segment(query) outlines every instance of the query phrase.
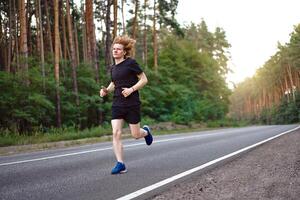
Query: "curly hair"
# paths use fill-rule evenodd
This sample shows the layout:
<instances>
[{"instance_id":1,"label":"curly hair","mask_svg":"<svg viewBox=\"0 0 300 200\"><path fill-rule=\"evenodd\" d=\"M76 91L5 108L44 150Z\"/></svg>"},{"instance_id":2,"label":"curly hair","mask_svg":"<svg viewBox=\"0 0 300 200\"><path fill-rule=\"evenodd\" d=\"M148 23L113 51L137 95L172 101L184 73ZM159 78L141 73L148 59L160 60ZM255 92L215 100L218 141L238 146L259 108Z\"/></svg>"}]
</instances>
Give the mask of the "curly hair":
<instances>
[{"instance_id":1,"label":"curly hair","mask_svg":"<svg viewBox=\"0 0 300 200\"><path fill-rule=\"evenodd\" d=\"M115 44L120 44L124 46L124 50L126 53L124 57L126 58L131 56L132 54L132 50L136 42L137 41L133 39L126 35L122 36L117 36L114 40L112 44L112 46Z\"/></svg>"}]
</instances>

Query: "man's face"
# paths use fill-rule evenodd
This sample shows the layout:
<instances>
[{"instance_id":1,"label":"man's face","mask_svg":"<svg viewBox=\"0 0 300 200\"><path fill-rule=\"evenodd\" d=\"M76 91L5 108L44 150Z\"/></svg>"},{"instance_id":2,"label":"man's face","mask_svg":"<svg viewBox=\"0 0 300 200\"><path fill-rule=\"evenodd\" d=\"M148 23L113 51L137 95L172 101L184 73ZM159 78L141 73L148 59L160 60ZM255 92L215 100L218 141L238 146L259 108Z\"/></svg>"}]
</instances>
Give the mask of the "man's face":
<instances>
[{"instance_id":1,"label":"man's face","mask_svg":"<svg viewBox=\"0 0 300 200\"><path fill-rule=\"evenodd\" d=\"M114 44L112 50L113 58L115 59L119 59L123 58L125 54L124 47L122 44L116 44L118 43Z\"/></svg>"}]
</instances>

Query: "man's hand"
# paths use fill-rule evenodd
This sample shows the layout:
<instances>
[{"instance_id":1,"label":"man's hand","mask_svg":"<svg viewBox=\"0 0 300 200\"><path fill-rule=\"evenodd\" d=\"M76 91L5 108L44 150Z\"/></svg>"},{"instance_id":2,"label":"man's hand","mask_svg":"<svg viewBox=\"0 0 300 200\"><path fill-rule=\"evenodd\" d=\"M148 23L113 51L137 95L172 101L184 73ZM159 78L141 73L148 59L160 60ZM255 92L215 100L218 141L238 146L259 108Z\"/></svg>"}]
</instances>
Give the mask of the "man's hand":
<instances>
[{"instance_id":1,"label":"man's hand","mask_svg":"<svg viewBox=\"0 0 300 200\"><path fill-rule=\"evenodd\" d=\"M102 97L106 96L109 92L106 87L102 86L101 85L100 96Z\"/></svg>"},{"instance_id":2,"label":"man's hand","mask_svg":"<svg viewBox=\"0 0 300 200\"><path fill-rule=\"evenodd\" d=\"M124 97L128 97L130 94L134 92L134 90L131 86L131 88L122 88L122 93Z\"/></svg>"}]
</instances>

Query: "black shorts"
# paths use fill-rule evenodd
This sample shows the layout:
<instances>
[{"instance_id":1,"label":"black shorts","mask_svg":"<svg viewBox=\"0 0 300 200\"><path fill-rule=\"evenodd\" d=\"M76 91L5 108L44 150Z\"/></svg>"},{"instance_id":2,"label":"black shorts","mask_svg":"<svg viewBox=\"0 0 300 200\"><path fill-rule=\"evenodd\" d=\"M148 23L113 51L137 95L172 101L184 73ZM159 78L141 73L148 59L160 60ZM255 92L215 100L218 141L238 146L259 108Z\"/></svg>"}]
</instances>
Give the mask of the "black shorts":
<instances>
[{"instance_id":1,"label":"black shorts","mask_svg":"<svg viewBox=\"0 0 300 200\"><path fill-rule=\"evenodd\" d=\"M140 109L140 105L138 105L136 106L123 107L117 106L113 106L112 109L112 120L115 119L124 119L127 123L132 124L136 124L140 122L141 120Z\"/></svg>"}]
</instances>

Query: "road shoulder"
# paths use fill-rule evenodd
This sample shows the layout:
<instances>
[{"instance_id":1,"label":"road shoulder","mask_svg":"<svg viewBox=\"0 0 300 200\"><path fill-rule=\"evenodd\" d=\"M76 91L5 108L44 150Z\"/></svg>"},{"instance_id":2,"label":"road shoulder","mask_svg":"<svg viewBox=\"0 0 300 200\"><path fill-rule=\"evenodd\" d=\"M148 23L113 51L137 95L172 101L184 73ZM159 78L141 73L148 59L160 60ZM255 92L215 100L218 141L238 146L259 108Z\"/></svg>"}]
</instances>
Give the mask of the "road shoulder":
<instances>
[{"instance_id":1,"label":"road shoulder","mask_svg":"<svg viewBox=\"0 0 300 200\"><path fill-rule=\"evenodd\" d=\"M295 131L260 146L236 159L221 166L215 168L202 174L198 174L189 179L177 184L173 187L162 193L152 198L156 200L167 199L242 199L297 199L300 195L300 129Z\"/></svg>"}]
</instances>

